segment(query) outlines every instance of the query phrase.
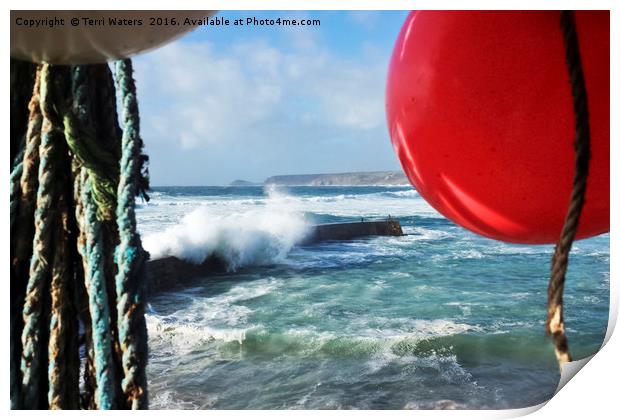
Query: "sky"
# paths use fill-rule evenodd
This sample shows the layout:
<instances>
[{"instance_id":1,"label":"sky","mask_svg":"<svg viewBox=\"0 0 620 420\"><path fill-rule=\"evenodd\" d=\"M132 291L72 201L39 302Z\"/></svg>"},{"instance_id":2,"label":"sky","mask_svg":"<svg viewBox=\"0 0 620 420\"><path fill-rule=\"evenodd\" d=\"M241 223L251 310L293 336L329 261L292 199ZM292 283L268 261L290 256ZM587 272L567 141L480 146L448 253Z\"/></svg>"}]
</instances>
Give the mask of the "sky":
<instances>
[{"instance_id":1,"label":"sky","mask_svg":"<svg viewBox=\"0 0 620 420\"><path fill-rule=\"evenodd\" d=\"M399 170L400 166L391 147L386 126L384 93L388 64L394 42L407 14L403 11L222 11L216 15L233 21L238 18L301 18L320 19L320 26L200 27L174 42L136 57L134 61L145 149L150 158L151 186L186 185L226 185L237 179L259 182L272 175L384 170Z\"/></svg>"}]
</instances>

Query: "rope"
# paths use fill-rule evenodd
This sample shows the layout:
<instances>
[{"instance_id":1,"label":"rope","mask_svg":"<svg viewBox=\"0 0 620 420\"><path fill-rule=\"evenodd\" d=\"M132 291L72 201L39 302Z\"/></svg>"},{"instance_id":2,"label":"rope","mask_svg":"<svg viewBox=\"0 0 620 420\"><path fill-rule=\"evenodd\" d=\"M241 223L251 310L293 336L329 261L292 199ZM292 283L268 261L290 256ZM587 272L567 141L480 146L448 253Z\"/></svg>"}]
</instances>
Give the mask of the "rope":
<instances>
[{"instance_id":1,"label":"rope","mask_svg":"<svg viewBox=\"0 0 620 420\"><path fill-rule=\"evenodd\" d=\"M112 357L112 347L110 313L104 268L104 250L102 226L102 222L97 219L97 206L92 192L93 190L90 180L86 178L81 186L82 190L81 200L84 204L84 225L86 229L85 236L86 242L84 251L87 258L87 265L85 273L85 280L89 298L89 305L92 322L92 336L94 351L94 362L97 387L95 391L95 403L99 409L110 409L115 408L114 403L115 399L114 372Z\"/></svg>"},{"instance_id":2,"label":"rope","mask_svg":"<svg viewBox=\"0 0 620 420\"><path fill-rule=\"evenodd\" d=\"M43 119L40 106L40 82L41 66L39 66L35 75L35 81L32 96L28 105L29 111L28 124L26 132L26 140L24 149L18 155L11 178L11 192L19 193L11 196L11 232L16 221L22 227L25 221L32 220L35 204L38 181L37 174L39 163L39 149L41 134L41 127ZM23 246L32 246L32 235L22 231L16 236L13 251L16 256L25 256L30 254L30 249L26 253ZM19 186L15 184L18 180ZM19 178L16 177L19 171Z\"/></svg>"},{"instance_id":3,"label":"rope","mask_svg":"<svg viewBox=\"0 0 620 420\"><path fill-rule=\"evenodd\" d=\"M548 313L546 326L548 334L552 335L556 357L561 368L563 363L572 361L568 346L563 317L563 294L569 254L576 235L580 216L584 205L589 168L590 152L590 133L587 95L579 48L578 39L573 11L562 11L560 21L566 53L566 62L570 78L575 118L575 138L574 143L575 155L575 170L570 202L561 234L552 259L551 276L548 288Z\"/></svg>"},{"instance_id":4,"label":"rope","mask_svg":"<svg viewBox=\"0 0 620 420\"><path fill-rule=\"evenodd\" d=\"M88 270L88 266L86 248L86 228L84 220L84 207L81 200L82 192L82 186L87 178L86 169L80 167L76 160L72 160L73 187L73 194L75 206L75 217L77 228L76 249L81 258L82 265L76 265L76 276L83 281L78 283L81 287L76 291L78 300L80 303L80 318L82 322L84 330L83 334L85 355L83 366L83 391L80 396L80 404L82 408L89 409L96 409L94 397L96 386L96 376L94 364L94 350L92 342L92 322L89 311L88 294L85 285L84 278L85 274Z\"/></svg>"},{"instance_id":5,"label":"rope","mask_svg":"<svg viewBox=\"0 0 620 420\"><path fill-rule=\"evenodd\" d=\"M55 236L55 250L52 268L51 289L51 308L50 331L48 350L49 359L48 376L49 387L48 396L49 409L78 409L79 391L79 357L77 343L77 325L75 308L72 303L73 267L70 246L70 218L68 198L67 176L63 176L57 181L62 192L59 197L57 206L58 212ZM63 155L64 160L62 169L66 169L70 174L70 166L66 152Z\"/></svg>"},{"instance_id":6,"label":"rope","mask_svg":"<svg viewBox=\"0 0 620 420\"><path fill-rule=\"evenodd\" d=\"M42 67L40 84L41 94L41 108L43 115L41 138L39 153L40 162L38 175L39 183L34 219L35 231L33 243L33 250L23 312L24 326L22 337L22 357L21 362L23 401L24 407L35 408L40 406L42 384L42 377L46 377L41 371L41 364L45 356L44 330L45 318L44 308L46 299L45 292L49 286L50 276L51 240L55 219L55 207L57 200L57 191L55 179L58 169L56 162L58 158L58 146L64 139L55 110L52 104L54 84L58 84L57 73L47 64Z\"/></svg>"},{"instance_id":7,"label":"rope","mask_svg":"<svg viewBox=\"0 0 620 420\"><path fill-rule=\"evenodd\" d=\"M145 263L148 256L142 247L136 224L135 211L135 199L140 185L135 181L139 180L142 163L140 158L143 144L139 134L139 118L135 87L132 75L132 65L130 60L117 61L117 77L123 110L124 129L122 139L122 154L120 164L120 176L118 188L118 204L116 212L120 241L115 253L118 270L116 277L117 309L117 325L122 353L122 364L125 376L122 382L122 388L130 408L135 409L147 408L146 377L145 369L147 356L146 329L144 313L143 281L145 274Z\"/></svg>"},{"instance_id":8,"label":"rope","mask_svg":"<svg viewBox=\"0 0 620 420\"><path fill-rule=\"evenodd\" d=\"M98 131L98 140L104 148L115 156L115 173L119 173L121 150L121 140L122 132L120 128L116 109L117 103L115 82L109 65L105 64L91 65L89 81L96 93L94 100L93 107L95 114L93 119ZM115 217L110 220L104 220L103 224L104 252L104 266L110 313L110 320L113 348L112 355L115 372L115 391L116 399L115 404L117 408L125 408L125 403L121 383L124 374L122 364L122 352L119 339L116 305L117 307L117 299L115 279L118 269L115 259L115 250L120 242L118 226ZM118 188L118 178L117 176L115 188Z\"/></svg>"},{"instance_id":9,"label":"rope","mask_svg":"<svg viewBox=\"0 0 620 420\"><path fill-rule=\"evenodd\" d=\"M114 89L114 80L107 64L72 67L69 76L70 98L63 108L63 118L69 146L73 149L73 174L84 172L88 180L91 196L95 204L96 219L101 222L99 234L101 249L101 276L105 281L104 288L107 295L111 345L110 376L119 380L113 381L114 407L121 407L118 398L122 395L120 381L122 377L121 356L116 327L116 297L114 279L117 270L113 251L118 242L118 231L115 218L110 216L109 206L115 202L115 193L120 153L120 133L110 129L113 120L117 119ZM93 317L89 310L90 292L80 284L81 301L85 304L81 313L85 342L86 357L84 367L84 381L82 403L89 408L97 408L97 372L93 338L95 334L92 325ZM84 211L85 205L82 201L82 188L78 188L80 192L76 202L76 216L80 230L78 237L78 252L81 256L84 274L89 272L90 257L85 249L87 243L85 233L91 228L88 222L84 222ZM81 176L74 176L76 182Z\"/></svg>"},{"instance_id":10,"label":"rope","mask_svg":"<svg viewBox=\"0 0 620 420\"><path fill-rule=\"evenodd\" d=\"M143 295L144 267L148 255L142 248L135 217L135 195L140 194L147 199L148 173L145 168L147 157L142 153L137 102L130 60L118 64L119 84L124 111L124 133L119 126L114 80L107 64L69 67L44 64L37 67L31 78L34 86L29 106L28 124L11 131L26 133L13 161L10 178L11 250L11 407L64 409L87 408L148 408L146 375L147 343ZM83 338L84 357L80 359L80 332ZM14 73L11 81L27 76ZM84 372L82 385L79 378L81 366ZM36 67L22 66L24 71Z\"/></svg>"},{"instance_id":11,"label":"rope","mask_svg":"<svg viewBox=\"0 0 620 420\"><path fill-rule=\"evenodd\" d=\"M116 205L116 186L118 182L118 156L109 149L103 146L104 142L100 141L97 127L94 122L95 111L90 99L95 96L92 86L89 82L92 66L74 66L72 73L71 87L73 99L68 110L64 115L65 134L68 146L78 162L87 169L92 187L93 198L97 204L97 216L99 220L114 220Z\"/></svg>"},{"instance_id":12,"label":"rope","mask_svg":"<svg viewBox=\"0 0 620 420\"><path fill-rule=\"evenodd\" d=\"M26 144L19 154L11 178L11 271L11 314L10 318L11 332L11 366L10 381L12 408L18 408L19 394L21 383L21 374L20 370L22 349L21 344L21 332L23 328L23 322L22 313L34 233L34 226L33 222L38 182L39 150L41 134L42 116L40 106L40 78L41 66L38 66L35 76L34 86L31 99L28 105L29 114L26 132ZM19 226L19 235L14 230L14 226Z\"/></svg>"}]
</instances>

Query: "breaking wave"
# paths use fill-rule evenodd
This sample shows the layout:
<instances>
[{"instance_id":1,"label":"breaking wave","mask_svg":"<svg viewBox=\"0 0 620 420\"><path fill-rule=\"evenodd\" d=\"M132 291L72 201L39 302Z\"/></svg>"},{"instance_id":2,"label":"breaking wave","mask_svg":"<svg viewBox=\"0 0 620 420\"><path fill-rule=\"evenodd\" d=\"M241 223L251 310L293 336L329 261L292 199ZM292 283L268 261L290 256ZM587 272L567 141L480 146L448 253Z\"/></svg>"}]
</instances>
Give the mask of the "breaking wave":
<instances>
[{"instance_id":1,"label":"breaking wave","mask_svg":"<svg viewBox=\"0 0 620 420\"><path fill-rule=\"evenodd\" d=\"M169 256L174 256L187 261L199 264L211 256L217 256L225 262L231 271L243 266L270 264L280 262L284 259L293 246L302 241L309 231L310 225L305 219L302 213L286 202L285 198L274 191L269 191L269 198L262 206L242 211L218 212L204 205L184 216L178 224L171 226L162 231L148 234L144 239L144 246L154 258Z\"/></svg>"}]
</instances>

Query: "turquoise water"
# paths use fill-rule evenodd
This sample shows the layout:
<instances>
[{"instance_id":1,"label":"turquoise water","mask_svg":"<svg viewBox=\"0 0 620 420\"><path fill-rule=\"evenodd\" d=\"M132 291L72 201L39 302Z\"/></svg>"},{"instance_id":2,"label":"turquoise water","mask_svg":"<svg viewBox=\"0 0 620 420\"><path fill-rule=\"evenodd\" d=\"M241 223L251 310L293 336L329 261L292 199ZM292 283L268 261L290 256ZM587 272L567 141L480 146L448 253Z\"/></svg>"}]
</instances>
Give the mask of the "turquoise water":
<instances>
[{"instance_id":1,"label":"turquoise water","mask_svg":"<svg viewBox=\"0 0 620 420\"><path fill-rule=\"evenodd\" d=\"M195 261L214 252L229 262L232 271L198 279L191 287L152 297L148 308L150 397L153 408L218 408L222 409L347 408L390 409L413 408L518 408L540 403L552 397L559 378L551 344L544 334L546 287L552 246L521 246L498 242L476 236L441 217L409 187L291 187L279 190L265 190L261 187L155 187L152 202L137 210L146 248L155 256L172 254ZM567 332L574 358L589 356L601 345L607 325L609 298L609 235L576 242L571 258L565 299ZM308 246L297 246L310 224L389 216L398 217L407 236L373 238Z\"/></svg>"}]
</instances>

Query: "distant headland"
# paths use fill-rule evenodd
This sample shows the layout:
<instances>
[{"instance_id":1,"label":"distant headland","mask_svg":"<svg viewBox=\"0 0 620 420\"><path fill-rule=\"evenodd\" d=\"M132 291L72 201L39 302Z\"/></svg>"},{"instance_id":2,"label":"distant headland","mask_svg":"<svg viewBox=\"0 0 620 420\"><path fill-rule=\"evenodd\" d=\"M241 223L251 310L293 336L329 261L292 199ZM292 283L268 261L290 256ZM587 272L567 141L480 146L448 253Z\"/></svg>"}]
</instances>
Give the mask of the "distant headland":
<instances>
[{"instance_id":1,"label":"distant headland","mask_svg":"<svg viewBox=\"0 0 620 420\"><path fill-rule=\"evenodd\" d=\"M235 180L229 186L249 186L272 185L295 186L365 186L388 185L392 186L409 185L409 182L404 173L400 171L375 171L371 172L353 172L343 173L321 174L285 175L272 176L261 182L254 182L243 180Z\"/></svg>"}]
</instances>

